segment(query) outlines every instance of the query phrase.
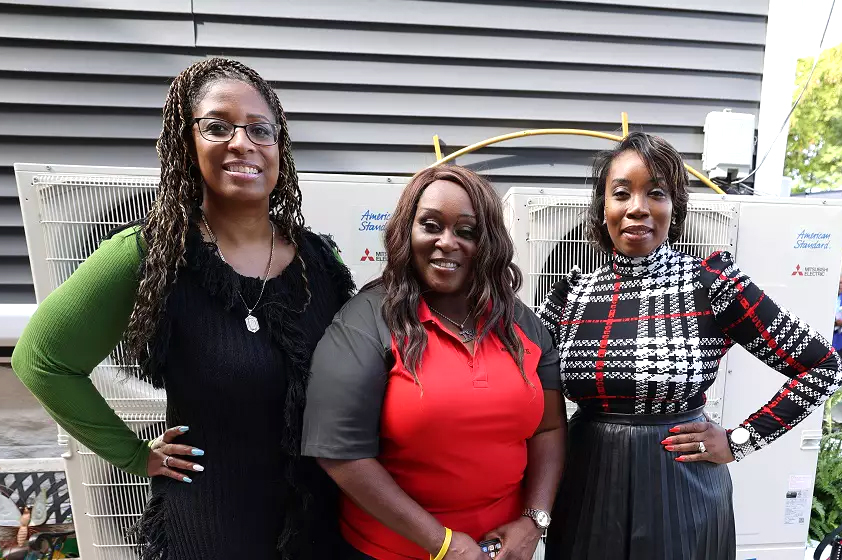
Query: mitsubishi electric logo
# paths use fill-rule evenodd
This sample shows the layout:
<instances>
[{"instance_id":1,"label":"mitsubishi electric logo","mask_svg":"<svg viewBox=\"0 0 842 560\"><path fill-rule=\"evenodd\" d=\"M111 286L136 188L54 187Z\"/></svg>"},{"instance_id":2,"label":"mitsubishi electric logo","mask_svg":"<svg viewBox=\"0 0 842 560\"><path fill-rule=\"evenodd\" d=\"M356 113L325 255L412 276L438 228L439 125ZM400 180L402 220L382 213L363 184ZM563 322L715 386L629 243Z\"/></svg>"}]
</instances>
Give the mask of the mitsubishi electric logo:
<instances>
[{"instance_id":1,"label":"mitsubishi electric logo","mask_svg":"<svg viewBox=\"0 0 842 560\"><path fill-rule=\"evenodd\" d=\"M828 273L829 269L826 267L817 267L809 266L802 268L798 263L794 270L791 274L791 276L823 277Z\"/></svg>"},{"instance_id":2,"label":"mitsubishi electric logo","mask_svg":"<svg viewBox=\"0 0 842 560\"><path fill-rule=\"evenodd\" d=\"M366 248L362 257L360 258L360 262L384 262L387 260L385 251L378 251L373 253L367 248Z\"/></svg>"}]
</instances>

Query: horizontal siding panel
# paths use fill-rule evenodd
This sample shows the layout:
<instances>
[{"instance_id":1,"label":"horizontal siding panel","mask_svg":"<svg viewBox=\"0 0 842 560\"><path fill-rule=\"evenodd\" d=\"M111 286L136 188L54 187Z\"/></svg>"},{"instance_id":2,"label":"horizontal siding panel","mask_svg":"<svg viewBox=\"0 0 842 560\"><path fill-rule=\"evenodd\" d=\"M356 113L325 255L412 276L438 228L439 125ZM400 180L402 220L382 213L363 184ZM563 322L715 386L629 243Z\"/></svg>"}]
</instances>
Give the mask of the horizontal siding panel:
<instances>
[{"instance_id":1,"label":"horizontal siding panel","mask_svg":"<svg viewBox=\"0 0 842 560\"><path fill-rule=\"evenodd\" d=\"M21 227L23 226L23 222L20 207L19 199L10 197L8 198L0 198L0 228Z\"/></svg>"},{"instance_id":2,"label":"horizontal siding panel","mask_svg":"<svg viewBox=\"0 0 842 560\"><path fill-rule=\"evenodd\" d=\"M202 56L159 52L140 52L105 50L101 48L65 48L57 45L49 47L27 47L0 45L0 71L45 73L75 75L75 74L166 78L171 79L194 62L203 58Z\"/></svg>"},{"instance_id":3,"label":"horizontal siding panel","mask_svg":"<svg viewBox=\"0 0 842 560\"><path fill-rule=\"evenodd\" d=\"M124 82L105 82L52 79L0 78L0 103L45 105L56 107L66 106L152 108L160 110L163 106L168 89L167 84L135 84Z\"/></svg>"},{"instance_id":4,"label":"horizontal siding panel","mask_svg":"<svg viewBox=\"0 0 842 560\"><path fill-rule=\"evenodd\" d=\"M38 163L118 166L159 167L153 140L144 145L116 144L112 142L58 143L47 144L42 142L31 143L21 142L0 144L0 166L12 167L14 163L33 162L37 157Z\"/></svg>"},{"instance_id":5,"label":"horizontal siding panel","mask_svg":"<svg viewBox=\"0 0 842 560\"><path fill-rule=\"evenodd\" d=\"M289 112L294 113L421 117L435 117L519 120L536 122L557 121L580 121L594 123L617 123L623 111L627 111L631 122L644 125L700 126L709 112L729 107L736 111L754 112L756 104L744 102L729 102L724 105L705 101L679 100L626 100L618 98L564 98L462 95L403 93L278 89L278 95Z\"/></svg>"},{"instance_id":6,"label":"horizontal siding panel","mask_svg":"<svg viewBox=\"0 0 842 560\"><path fill-rule=\"evenodd\" d=\"M26 286L32 284L31 277L31 272L28 257L5 257L0 259L0 268L3 272L0 276L0 285L7 286Z\"/></svg>"},{"instance_id":7,"label":"horizontal siding panel","mask_svg":"<svg viewBox=\"0 0 842 560\"><path fill-rule=\"evenodd\" d=\"M413 25L484 30L576 34L667 39L741 43L763 45L765 41L765 18L739 15L701 15L679 11L629 10L615 6L609 8L528 2L505 4L484 4L479 10L477 4L448 1L404 0L396 10L394 0L306 0L287 0L268 2L264 0L239 0L236 4L237 17L298 19L304 20L383 24L406 26ZM231 0L194 0L194 13L220 15L230 19L233 7Z\"/></svg>"},{"instance_id":8,"label":"horizontal siding panel","mask_svg":"<svg viewBox=\"0 0 842 560\"><path fill-rule=\"evenodd\" d=\"M14 197L17 201L18 193L13 169L0 167L0 199L7 197Z\"/></svg>"},{"instance_id":9,"label":"horizontal siding panel","mask_svg":"<svg viewBox=\"0 0 842 560\"><path fill-rule=\"evenodd\" d=\"M24 232L22 228L0 228L0 260L3 257L28 257L26 242Z\"/></svg>"},{"instance_id":10,"label":"horizontal siding panel","mask_svg":"<svg viewBox=\"0 0 842 560\"><path fill-rule=\"evenodd\" d=\"M630 7L657 8L661 9L680 10L694 12L708 12L731 13L764 16L768 15L769 7L769 0L623 0L622 5ZM618 4L617 0L540 0L548 3L581 4L597 4L614 6Z\"/></svg>"},{"instance_id":11,"label":"horizontal siding panel","mask_svg":"<svg viewBox=\"0 0 842 560\"><path fill-rule=\"evenodd\" d=\"M0 302L8 304L31 304L36 303L34 289L31 283L25 285L15 286L6 286L0 285Z\"/></svg>"},{"instance_id":12,"label":"horizontal siding panel","mask_svg":"<svg viewBox=\"0 0 842 560\"><path fill-rule=\"evenodd\" d=\"M327 84L338 86L357 86L439 88L478 90L584 93L599 92L605 94L641 96L649 95L758 101L760 97L761 79L760 75L713 73L650 69L628 70L619 68L601 69L576 66L543 68L496 65L492 67L452 63L447 65L431 63L360 60L333 60L296 57L292 52L276 57L234 56L254 69L271 82ZM159 53L131 53L76 49L42 49L0 46L0 71L170 78L202 57ZM652 84L670 84L660 90L653 90Z\"/></svg>"},{"instance_id":13,"label":"horizontal siding panel","mask_svg":"<svg viewBox=\"0 0 842 560\"><path fill-rule=\"evenodd\" d=\"M333 143L346 144L349 148L355 145L409 146L433 149L432 137L438 134L445 150L452 151L494 137L522 130L522 128L449 124L443 120L441 124L431 123L367 123L306 120L301 121L292 119L290 123L290 132L293 143L320 144L329 145ZM606 149L612 145L611 141L583 136L563 135L543 135L507 140L497 146L517 148L575 149L592 151ZM664 137L683 153L702 154L703 140L696 131L656 127L646 127L647 132ZM595 128L581 123L546 123L548 128ZM598 127L603 132L621 135L619 121L616 127Z\"/></svg>"},{"instance_id":14,"label":"horizontal siding panel","mask_svg":"<svg viewBox=\"0 0 842 560\"><path fill-rule=\"evenodd\" d=\"M735 111L756 112L757 103L739 101L717 102L705 100L665 99L649 100L612 97L565 98L543 96L467 95L426 93L331 90L317 90L278 88L277 92L286 110L290 113L366 116L437 117L472 119L500 119L537 122L556 121L581 121L595 123L617 123L622 111L628 112L631 122L642 125L700 126L709 112L730 108ZM64 106L161 108L167 89L167 85L48 80L32 80L21 78L0 78L0 103Z\"/></svg>"},{"instance_id":15,"label":"horizontal siding panel","mask_svg":"<svg viewBox=\"0 0 842 560\"><path fill-rule=\"evenodd\" d=\"M516 150L499 148L466 155L458 159L457 163L497 177L515 176L554 177L569 179L589 177L594 152L566 150ZM378 167L386 174L411 174L435 162L434 154L423 152L402 152L379 150L325 150L306 148L295 148L294 153L297 168L311 172L326 173L338 173L342 172L363 173ZM700 161L689 158L686 163L698 168Z\"/></svg>"},{"instance_id":16,"label":"horizontal siding panel","mask_svg":"<svg viewBox=\"0 0 842 560\"><path fill-rule=\"evenodd\" d=\"M146 0L128 3L124 0L0 0L0 6L6 5L19 6L31 6L61 8L105 10L128 10L136 12L149 12L191 14L191 0Z\"/></svg>"},{"instance_id":17,"label":"horizontal siding panel","mask_svg":"<svg viewBox=\"0 0 842 560\"><path fill-rule=\"evenodd\" d=\"M463 147L489 138L520 131L517 127L462 125L443 120L439 123L423 122L366 122L315 120L300 120L291 115L287 118L293 143L398 146L407 146L433 149L432 136L438 134L445 145ZM72 138L90 140L110 138L115 139L156 141L161 129L161 118L159 114L140 115L130 114L83 114L24 112L4 112L0 106L0 136L17 136L31 138ZM568 135L543 135L508 140L502 145L519 148L553 148L599 150L609 146L610 142L603 139ZM696 129L678 129L659 127L647 127L645 131L664 137L682 152L701 154L704 141ZM548 123L545 128L580 128L591 125L579 123ZM597 127L601 132L620 134L619 117L615 125Z\"/></svg>"},{"instance_id":18,"label":"horizontal siding panel","mask_svg":"<svg viewBox=\"0 0 842 560\"><path fill-rule=\"evenodd\" d=\"M753 73L760 74L763 61L763 48L759 46L716 44L694 45L690 43L595 37L590 40L570 37L544 38L514 37L498 35L471 35L437 32L376 31L353 29L325 29L291 25L266 25L209 21L197 21L197 46L220 49L228 48L257 49L402 56L420 56L450 59L472 59L494 61L575 63L580 64Z\"/></svg>"},{"instance_id":19,"label":"horizontal siding panel","mask_svg":"<svg viewBox=\"0 0 842 560\"><path fill-rule=\"evenodd\" d=\"M665 70L627 70L618 68L604 69L577 66L561 68L534 68L497 65L492 67L458 64L444 64L281 58L235 57L257 70L268 80L275 82L315 83L360 86L389 86L478 90L548 92L569 93L593 93L638 96L684 97L760 101L761 77L757 75L716 73L715 75ZM662 89L653 89L653 84L665 84Z\"/></svg>"},{"instance_id":20,"label":"horizontal siding panel","mask_svg":"<svg viewBox=\"0 0 842 560\"><path fill-rule=\"evenodd\" d=\"M27 14L5 13L0 18L0 38L17 39L32 39L52 41L82 41L86 42L149 45L160 45L192 47L194 43L194 27L191 19L175 20L121 18L57 16L36 14Z\"/></svg>"},{"instance_id":21,"label":"horizontal siding panel","mask_svg":"<svg viewBox=\"0 0 842 560\"><path fill-rule=\"evenodd\" d=\"M162 118L160 114L139 115L135 114L84 114L36 112L6 112L0 105L0 136L14 136L51 139L58 138L97 139L109 138L135 140L139 139L148 140L157 139L162 127Z\"/></svg>"}]
</instances>

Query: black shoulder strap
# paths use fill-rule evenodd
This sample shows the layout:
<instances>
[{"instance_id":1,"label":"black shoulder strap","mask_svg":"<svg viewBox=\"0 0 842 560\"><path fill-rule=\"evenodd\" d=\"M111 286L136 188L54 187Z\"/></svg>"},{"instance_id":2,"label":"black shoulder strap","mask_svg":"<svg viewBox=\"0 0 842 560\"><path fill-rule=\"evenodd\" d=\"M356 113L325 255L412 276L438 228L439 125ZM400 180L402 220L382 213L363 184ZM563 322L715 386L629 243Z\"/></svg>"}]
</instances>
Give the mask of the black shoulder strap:
<instances>
[{"instance_id":1,"label":"black shoulder strap","mask_svg":"<svg viewBox=\"0 0 842 560\"><path fill-rule=\"evenodd\" d=\"M819 560L823 552L827 546L832 545L837 541L842 533L842 525L841 525L830 533L826 535L817 548L813 556L814 560Z\"/></svg>"}]
</instances>

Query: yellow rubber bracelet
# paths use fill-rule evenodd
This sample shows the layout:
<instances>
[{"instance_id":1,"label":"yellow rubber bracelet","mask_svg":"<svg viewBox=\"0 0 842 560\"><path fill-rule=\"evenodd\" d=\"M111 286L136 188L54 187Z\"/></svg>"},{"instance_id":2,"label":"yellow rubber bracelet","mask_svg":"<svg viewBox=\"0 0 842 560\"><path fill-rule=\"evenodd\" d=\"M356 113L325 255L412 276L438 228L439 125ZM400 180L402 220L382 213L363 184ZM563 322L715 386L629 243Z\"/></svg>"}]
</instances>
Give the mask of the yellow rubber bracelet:
<instances>
[{"instance_id":1,"label":"yellow rubber bracelet","mask_svg":"<svg viewBox=\"0 0 842 560\"><path fill-rule=\"evenodd\" d=\"M445 527L445 537L442 545L438 553L435 557L430 556L431 560L442 560L446 555L448 551L452 538L452 532L450 528Z\"/></svg>"}]
</instances>

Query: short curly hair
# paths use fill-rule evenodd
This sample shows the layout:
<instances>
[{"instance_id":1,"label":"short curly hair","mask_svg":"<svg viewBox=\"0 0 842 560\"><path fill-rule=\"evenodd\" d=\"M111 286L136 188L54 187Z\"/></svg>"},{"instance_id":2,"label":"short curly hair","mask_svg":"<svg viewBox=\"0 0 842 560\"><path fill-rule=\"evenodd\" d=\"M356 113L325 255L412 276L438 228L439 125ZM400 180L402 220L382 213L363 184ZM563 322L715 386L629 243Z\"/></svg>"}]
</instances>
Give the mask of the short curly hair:
<instances>
[{"instance_id":1,"label":"short curly hair","mask_svg":"<svg viewBox=\"0 0 842 560\"><path fill-rule=\"evenodd\" d=\"M668 191L673 204L672 222L667 237L672 244L681 236L686 218L689 195L689 176L681 156L675 148L661 137L639 132L631 132L611 150L598 154L593 165L593 188L591 200L586 219L586 231L589 240L601 250L608 253L612 252L614 246L605 223L605 203L607 178L612 164L616 157L629 150L636 152L645 163L652 177L663 177L665 187Z\"/></svg>"}]
</instances>

